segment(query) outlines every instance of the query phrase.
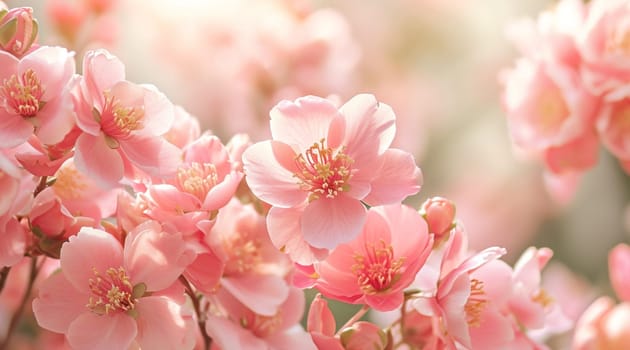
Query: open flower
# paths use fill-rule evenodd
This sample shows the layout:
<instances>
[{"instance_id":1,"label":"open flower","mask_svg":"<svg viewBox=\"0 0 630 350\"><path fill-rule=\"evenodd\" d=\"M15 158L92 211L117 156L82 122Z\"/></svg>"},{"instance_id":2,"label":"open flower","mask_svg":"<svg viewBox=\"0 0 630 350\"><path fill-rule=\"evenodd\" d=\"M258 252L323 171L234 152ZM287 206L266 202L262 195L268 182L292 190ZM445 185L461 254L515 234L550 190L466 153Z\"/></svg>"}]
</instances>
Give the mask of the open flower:
<instances>
[{"instance_id":1,"label":"open flower","mask_svg":"<svg viewBox=\"0 0 630 350\"><path fill-rule=\"evenodd\" d=\"M42 285L38 296L33 303L33 309L39 325L54 332L65 334L70 345L77 349L127 349L134 341L144 349L165 349L169 348L192 349L194 342L194 327L191 315L181 304L179 298L174 298L172 288L178 288L183 296L183 288L176 286L177 278L194 257L179 235L164 232L157 222L149 221L138 227L127 236L124 248L112 235L100 230L85 227L61 247L61 271L50 276ZM169 294L163 292L171 287Z\"/></svg>"},{"instance_id":2,"label":"open flower","mask_svg":"<svg viewBox=\"0 0 630 350\"><path fill-rule=\"evenodd\" d=\"M311 275L316 279L315 286L324 296L350 303L362 303L380 311L390 311L403 304L403 290L410 285L428 257L434 240L429 233L426 223L417 211L409 207L398 204L371 208L368 212L366 222L359 236L351 242L339 245L324 261L314 264L315 271Z\"/></svg>"},{"instance_id":3,"label":"open flower","mask_svg":"<svg viewBox=\"0 0 630 350\"><path fill-rule=\"evenodd\" d=\"M162 137L170 128L175 116L175 109L171 102L153 86L133 84L125 79L125 71L122 62L105 50L97 50L86 53L83 63L83 76L77 88L73 90L73 95L77 117L77 124L83 132L76 141L75 163L78 169L89 174L103 187L115 187L132 165L154 176L165 176L174 174L181 160L181 151Z\"/></svg>"},{"instance_id":4,"label":"open flower","mask_svg":"<svg viewBox=\"0 0 630 350\"><path fill-rule=\"evenodd\" d=\"M304 264L309 264L318 259L312 250L323 249L332 249L341 243L349 242L358 235L366 218L366 209L362 202L372 205L390 204L399 202L409 195L417 193L420 187L421 173L412 156L405 152L389 148L395 133L395 115L389 106L378 102L373 95L357 95L338 109L331 101L313 96L301 97L294 102L282 101L272 109L270 123L273 140L263 141L250 146L243 154L244 168L248 185L256 196L272 205L268 220L271 238L275 245L290 254L295 261ZM284 225L277 225L272 222L292 220L298 218L297 231Z\"/></svg>"},{"instance_id":5,"label":"open flower","mask_svg":"<svg viewBox=\"0 0 630 350\"><path fill-rule=\"evenodd\" d=\"M39 137L43 144L54 144L62 140L74 125L74 119L72 113L72 105L69 93L69 85L75 71L74 54L61 47L51 47L43 46L29 53L20 59L4 51L0 51L0 148L8 148L16 146L24 142L34 133Z\"/></svg>"}]
</instances>

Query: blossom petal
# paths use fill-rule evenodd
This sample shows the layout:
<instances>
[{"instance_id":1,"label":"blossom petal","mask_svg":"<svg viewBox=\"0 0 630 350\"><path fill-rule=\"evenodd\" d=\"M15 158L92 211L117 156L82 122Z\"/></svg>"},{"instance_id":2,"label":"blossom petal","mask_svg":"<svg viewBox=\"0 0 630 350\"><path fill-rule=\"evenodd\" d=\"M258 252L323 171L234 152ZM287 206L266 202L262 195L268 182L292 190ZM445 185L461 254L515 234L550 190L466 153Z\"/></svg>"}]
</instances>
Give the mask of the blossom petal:
<instances>
[{"instance_id":1,"label":"blossom petal","mask_svg":"<svg viewBox=\"0 0 630 350\"><path fill-rule=\"evenodd\" d=\"M361 230L366 219L366 209L360 201L342 195L333 199L325 198L320 198L310 203L305 209L303 214L301 226L304 240L311 245L317 248L322 248L333 249L341 243L349 242L357 236Z\"/></svg>"},{"instance_id":2,"label":"blossom petal","mask_svg":"<svg viewBox=\"0 0 630 350\"><path fill-rule=\"evenodd\" d=\"M305 201L307 196L306 192L301 190L292 172L283 167L274 155L274 141L264 141L250 146L243 154L244 169L247 183L254 194L262 200L269 203L274 206L289 208L295 206Z\"/></svg>"},{"instance_id":3,"label":"blossom petal","mask_svg":"<svg viewBox=\"0 0 630 350\"><path fill-rule=\"evenodd\" d=\"M243 328L239 325L225 318L212 315L209 315L206 320L206 332L221 349L236 349L259 350L268 350L269 348L265 342L265 341L257 337L249 331Z\"/></svg>"},{"instance_id":4,"label":"blossom petal","mask_svg":"<svg viewBox=\"0 0 630 350\"><path fill-rule=\"evenodd\" d=\"M168 176L174 174L181 162L181 150L174 145L159 137L133 137L124 141L120 140L120 146L123 152L134 165L152 175L159 176Z\"/></svg>"},{"instance_id":5,"label":"blossom petal","mask_svg":"<svg viewBox=\"0 0 630 350\"><path fill-rule=\"evenodd\" d=\"M83 134L79 136L76 143L74 160L77 169L91 176L98 185L104 188L110 188L117 187L119 182L122 178L124 169L123 162L118 150L112 149L106 144L105 137L102 133L98 136L94 136L87 134Z\"/></svg>"},{"instance_id":6,"label":"blossom petal","mask_svg":"<svg viewBox=\"0 0 630 350\"><path fill-rule=\"evenodd\" d=\"M4 109L0 109L0 149L5 148L11 148L19 145L25 142L33 133L34 129L32 124L20 116L7 113Z\"/></svg>"},{"instance_id":7,"label":"blossom petal","mask_svg":"<svg viewBox=\"0 0 630 350\"><path fill-rule=\"evenodd\" d=\"M254 312L261 315L268 316L272 316L276 314L279 308L289 295L289 288L284 279L279 276L273 275L260 275L252 274L223 278L220 284L244 305Z\"/></svg>"},{"instance_id":8,"label":"blossom petal","mask_svg":"<svg viewBox=\"0 0 630 350\"><path fill-rule=\"evenodd\" d=\"M326 99L314 96L306 96L297 99L295 102L284 100L277 104L270 112L270 128L273 139L295 147L301 151L305 150L315 143L328 136L330 124L335 117L339 116L339 112L332 102Z\"/></svg>"},{"instance_id":9,"label":"blossom petal","mask_svg":"<svg viewBox=\"0 0 630 350\"><path fill-rule=\"evenodd\" d=\"M120 243L111 235L104 231L87 227L83 227L77 236L71 236L68 242L64 243L61 249L60 258L61 267L64 274L68 280L77 290L88 293L89 288L88 281L95 276L94 270L102 274L109 268L117 268L122 266L123 260L123 249Z\"/></svg>"},{"instance_id":10,"label":"blossom petal","mask_svg":"<svg viewBox=\"0 0 630 350\"><path fill-rule=\"evenodd\" d=\"M155 221L147 221L139 226L127 235L125 242L124 259L124 264L133 284L145 283L148 291L157 291L169 287L182 273L187 266L195 259L196 255L192 249L188 248L180 234L164 232L161 225Z\"/></svg>"},{"instance_id":11,"label":"blossom petal","mask_svg":"<svg viewBox=\"0 0 630 350\"><path fill-rule=\"evenodd\" d=\"M304 265L310 265L325 258L328 254L328 249L318 249L311 246L305 241L301 234L301 218L303 209L298 208L294 209L292 208L288 209L276 207L272 207L267 216L267 226L270 238L274 246L280 250L288 254L292 261Z\"/></svg>"},{"instance_id":12,"label":"blossom petal","mask_svg":"<svg viewBox=\"0 0 630 350\"><path fill-rule=\"evenodd\" d=\"M150 296L139 299L136 304L136 309L138 312L138 316L136 320L138 327L138 334L137 341L142 349L193 349L195 342L195 323L191 313L183 311L181 306L172 300L166 297L156 296Z\"/></svg>"},{"instance_id":13,"label":"blossom petal","mask_svg":"<svg viewBox=\"0 0 630 350\"><path fill-rule=\"evenodd\" d=\"M115 314L109 317L105 317L90 312L82 314L71 323L66 335L68 342L73 349L99 350L126 349L130 346L137 334L137 326L135 320L131 317L123 313Z\"/></svg>"},{"instance_id":14,"label":"blossom petal","mask_svg":"<svg viewBox=\"0 0 630 350\"><path fill-rule=\"evenodd\" d=\"M395 135L395 115L390 106L378 102L374 96L369 94L361 94L355 96L343 105L340 110L346 118L346 141L347 151L358 164L370 163L370 158L383 153L391 144Z\"/></svg>"},{"instance_id":15,"label":"blossom petal","mask_svg":"<svg viewBox=\"0 0 630 350\"><path fill-rule=\"evenodd\" d=\"M40 286L38 297L34 300L32 305L34 314L38 325L53 332L62 333L66 333L73 320L83 313L90 312L86 307L88 300L89 294L78 291L65 277L64 273L56 272L47 278Z\"/></svg>"},{"instance_id":16,"label":"blossom petal","mask_svg":"<svg viewBox=\"0 0 630 350\"><path fill-rule=\"evenodd\" d=\"M395 149L387 149L383 155L384 161L382 167L377 173L376 177L371 181L371 189L369 195L363 200L371 206L399 203L408 196L416 194L420 189L422 182L422 172L416 165L414 157L410 153Z\"/></svg>"}]
</instances>

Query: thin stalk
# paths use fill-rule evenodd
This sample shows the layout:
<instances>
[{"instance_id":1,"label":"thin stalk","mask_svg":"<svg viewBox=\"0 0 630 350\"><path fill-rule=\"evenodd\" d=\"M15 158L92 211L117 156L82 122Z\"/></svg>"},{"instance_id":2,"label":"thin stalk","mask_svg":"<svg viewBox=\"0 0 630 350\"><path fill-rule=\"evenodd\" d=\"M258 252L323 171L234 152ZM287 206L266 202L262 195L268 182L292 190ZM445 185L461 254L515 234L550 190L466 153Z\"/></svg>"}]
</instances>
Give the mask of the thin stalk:
<instances>
[{"instance_id":1,"label":"thin stalk","mask_svg":"<svg viewBox=\"0 0 630 350\"><path fill-rule=\"evenodd\" d=\"M204 341L204 349L209 350L212 343L212 339L208 335L205 329L205 316L203 319L202 316L200 304L200 300L197 296L189 282L184 276L180 276L179 280L181 281L185 288L185 292L189 295L193 304L194 309L197 316L199 328Z\"/></svg>"}]
</instances>

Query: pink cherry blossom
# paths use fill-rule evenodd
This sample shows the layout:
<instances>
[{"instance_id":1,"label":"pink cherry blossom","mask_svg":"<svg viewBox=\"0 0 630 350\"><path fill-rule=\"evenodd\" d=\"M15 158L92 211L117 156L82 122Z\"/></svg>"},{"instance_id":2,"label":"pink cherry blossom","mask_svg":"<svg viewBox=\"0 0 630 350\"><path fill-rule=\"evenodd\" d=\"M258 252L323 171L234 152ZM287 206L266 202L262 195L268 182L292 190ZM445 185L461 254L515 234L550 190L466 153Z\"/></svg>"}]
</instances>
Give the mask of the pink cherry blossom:
<instances>
[{"instance_id":1,"label":"pink cherry blossom","mask_svg":"<svg viewBox=\"0 0 630 350\"><path fill-rule=\"evenodd\" d=\"M84 227L78 235L71 237L61 250L61 271L50 276L39 289L39 296L33 301L33 309L39 325L54 332L63 333L72 347L78 349L96 349L127 348L134 342L143 348L162 349L175 348L192 349L194 342L193 321L189 312L178 300L160 292L172 286L184 269L194 257L181 239L181 235L164 232L158 223L149 220L128 234L124 247L111 235L103 231ZM178 289L183 295L183 287Z\"/></svg>"},{"instance_id":2,"label":"pink cherry blossom","mask_svg":"<svg viewBox=\"0 0 630 350\"><path fill-rule=\"evenodd\" d=\"M255 313L247 308L229 293L219 290L216 297L220 302L220 308L207 316L206 325L206 332L213 338L213 350L215 345L221 350L239 349L248 350L291 350L296 349L313 350L317 349L310 337L299 324L300 319L304 310L304 296L302 291L296 288L292 288L287 299L279 308L277 312L270 316L265 316Z\"/></svg>"},{"instance_id":3,"label":"pink cherry blossom","mask_svg":"<svg viewBox=\"0 0 630 350\"><path fill-rule=\"evenodd\" d=\"M594 350L625 349L630 347L630 331L627 326L630 319L630 304L625 302L615 305L614 301L608 297L600 297L592 303L586 311L581 316L575 328L572 349L577 350Z\"/></svg>"},{"instance_id":4,"label":"pink cherry blossom","mask_svg":"<svg viewBox=\"0 0 630 350\"><path fill-rule=\"evenodd\" d=\"M218 137L208 134L204 134L184 149L184 160L178 167L174 176L165 178L165 184L158 183L150 186L147 191L146 196L149 208L146 213L149 217L165 222L169 222L183 232L190 233L200 230L207 232L212 225L212 220L216 215L218 210L226 205L235 193L243 175L240 171L233 168L230 156Z\"/></svg>"},{"instance_id":5,"label":"pink cherry blossom","mask_svg":"<svg viewBox=\"0 0 630 350\"><path fill-rule=\"evenodd\" d=\"M437 236L441 236L447 233L454 227L455 213L455 204L451 201L445 198L439 197L433 197L428 199L422 204L420 212L426 221L430 232L435 234Z\"/></svg>"},{"instance_id":6,"label":"pink cherry blossom","mask_svg":"<svg viewBox=\"0 0 630 350\"><path fill-rule=\"evenodd\" d=\"M286 279L291 271L292 264L286 255L277 250L270 241L265 224L265 218L255 211L252 205L243 205L237 199L232 199L228 205L221 209L211 230L203 239L219 258L223 267L220 283L222 288L233 295L240 302L255 313L267 316L272 316L289 295L289 286ZM211 272L212 268L206 265L205 271Z\"/></svg>"},{"instance_id":7,"label":"pink cherry blossom","mask_svg":"<svg viewBox=\"0 0 630 350\"><path fill-rule=\"evenodd\" d=\"M503 263L495 265L490 263L505 253L504 248L492 247L476 254L463 261L457 267L440 277L435 292L424 293L411 301L411 305L421 314L435 318L439 323L437 329L434 325L434 332L450 349L459 344L469 349L473 349L473 344L480 343L484 344L481 348L500 348L513 339L512 325L509 320L500 314L500 306L509 294L511 276L509 267ZM472 273L488 265L488 270L482 272L473 278ZM493 338L486 335L494 333Z\"/></svg>"},{"instance_id":8,"label":"pink cherry blossom","mask_svg":"<svg viewBox=\"0 0 630 350\"><path fill-rule=\"evenodd\" d=\"M316 249L331 249L358 236L366 217L366 210L362 202L372 205L396 203L420 189L421 174L410 154L389 148L395 134L395 115L389 106L379 102L371 95L356 95L339 109L328 100L312 96L300 98L294 102L282 101L270 111L272 140L257 143L248 148L243 155L247 183L256 196L273 206L268 221L282 220L278 216L299 218L299 240ZM276 225L270 225L270 234L275 244L288 253L298 262L308 264L314 260L313 256L291 253L292 246L286 244L286 233L276 229ZM304 243L298 245L304 249Z\"/></svg>"},{"instance_id":9,"label":"pink cherry blossom","mask_svg":"<svg viewBox=\"0 0 630 350\"><path fill-rule=\"evenodd\" d=\"M179 148L168 142L162 137L170 128L175 115L172 103L154 87L149 85L138 85L125 80L125 70L122 62L105 50L97 50L86 53L83 63L83 76L73 93L78 125L83 132L76 141L75 160L78 169L92 176L98 184L104 187L115 187L132 166L155 176L166 176L173 175L181 161Z\"/></svg>"},{"instance_id":10,"label":"pink cherry blossom","mask_svg":"<svg viewBox=\"0 0 630 350\"><path fill-rule=\"evenodd\" d=\"M598 0L590 3L587 17L582 31L579 37L578 44L584 63L583 74L585 83L593 93L603 95L630 82L630 65L628 61L629 54L627 42L630 31L630 21L628 17L630 11L625 0Z\"/></svg>"},{"instance_id":11,"label":"pink cherry blossom","mask_svg":"<svg viewBox=\"0 0 630 350\"><path fill-rule=\"evenodd\" d=\"M74 125L74 119L72 113L72 105L69 93L70 82L75 70L74 54L61 47L52 47L42 46L19 59L0 50L0 148L7 148L16 146L24 142L34 133L39 137L43 144L54 144L62 140Z\"/></svg>"},{"instance_id":12,"label":"pink cherry blossom","mask_svg":"<svg viewBox=\"0 0 630 350\"><path fill-rule=\"evenodd\" d=\"M322 262L314 264L315 271L313 275L315 287L325 296L346 302L357 304L362 303L380 311L393 310L402 304L404 289L410 285L428 257L434 240L429 233L425 222L418 212L409 207L399 204L372 208L368 211L367 220L358 237L353 241L340 245Z\"/></svg>"}]
</instances>

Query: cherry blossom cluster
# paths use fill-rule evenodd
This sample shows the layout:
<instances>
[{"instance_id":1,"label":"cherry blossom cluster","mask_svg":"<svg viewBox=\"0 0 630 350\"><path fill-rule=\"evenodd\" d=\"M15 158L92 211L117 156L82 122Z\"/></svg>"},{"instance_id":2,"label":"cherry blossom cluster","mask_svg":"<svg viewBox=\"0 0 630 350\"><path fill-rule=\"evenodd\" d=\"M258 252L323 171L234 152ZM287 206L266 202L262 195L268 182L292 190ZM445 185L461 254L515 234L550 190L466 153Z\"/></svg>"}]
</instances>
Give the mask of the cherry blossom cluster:
<instances>
[{"instance_id":1,"label":"cherry blossom cluster","mask_svg":"<svg viewBox=\"0 0 630 350\"><path fill-rule=\"evenodd\" d=\"M244 134L236 134L226 143L209 131L202 132L198 120L152 85L129 82L123 62L105 49L87 50L81 58L67 48L37 43L38 26L30 8L8 8L0 2L0 191L0 348L17 347L30 340L47 349L429 349L545 349L547 337L567 331L574 325L554 296L541 283L541 272L554 254L547 248L528 248L513 266L501 260L507 250L493 246L477 252L469 250L467 232L456 215L454 203L442 197L429 198L417 209L402 202L421 191L422 173L410 152L391 147L396 133L396 115L391 107L370 94L358 94L342 104L337 99L308 96L278 102L269 112L270 139L254 143ZM574 344L627 344L629 332L612 327L629 316L625 302L613 308L612 299L600 299L580 321ZM612 281L621 299L628 301L628 278L623 273L630 264L630 248L622 246L611 254ZM328 304L329 300L358 305L357 313L339 326ZM37 326L35 339L25 339L18 326L32 318ZM318 292L308 305L304 291L309 288Z\"/></svg>"},{"instance_id":2,"label":"cherry blossom cluster","mask_svg":"<svg viewBox=\"0 0 630 350\"><path fill-rule=\"evenodd\" d=\"M600 144L604 146L619 162L626 173L630 173L630 130L628 120L630 104L630 63L630 33L629 20L630 6L626 0L594 0L585 4L579 0L561 0L551 9L540 14L536 20L526 19L513 26L509 32L511 38L522 55L511 70L502 77L505 85L503 100L511 136L514 144L525 152L541 159L547 170L547 179L551 190L561 197L568 198L582 173L593 167L597 163Z\"/></svg>"}]
</instances>

